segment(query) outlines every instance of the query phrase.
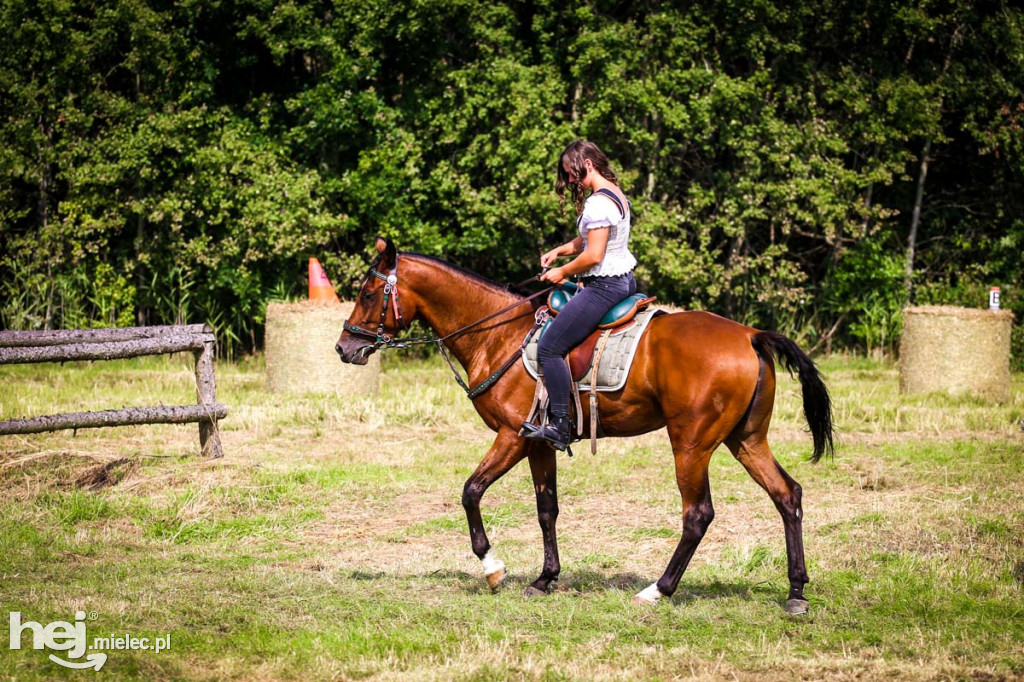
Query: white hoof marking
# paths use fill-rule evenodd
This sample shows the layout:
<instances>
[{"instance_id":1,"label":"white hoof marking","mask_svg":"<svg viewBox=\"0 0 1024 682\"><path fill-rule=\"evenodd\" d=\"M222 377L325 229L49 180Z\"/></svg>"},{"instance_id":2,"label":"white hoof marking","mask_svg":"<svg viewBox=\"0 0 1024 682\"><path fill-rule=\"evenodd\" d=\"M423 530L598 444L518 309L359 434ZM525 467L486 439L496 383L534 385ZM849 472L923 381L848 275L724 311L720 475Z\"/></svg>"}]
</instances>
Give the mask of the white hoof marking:
<instances>
[{"instance_id":1,"label":"white hoof marking","mask_svg":"<svg viewBox=\"0 0 1024 682\"><path fill-rule=\"evenodd\" d=\"M491 589L496 589L504 579L506 573L506 569L505 565L502 561L494 558L489 551L482 560L483 569L487 582Z\"/></svg>"},{"instance_id":2,"label":"white hoof marking","mask_svg":"<svg viewBox=\"0 0 1024 682\"><path fill-rule=\"evenodd\" d=\"M656 583L653 583L635 596L634 598L634 602L640 604L655 604L664 596L658 589Z\"/></svg>"}]
</instances>

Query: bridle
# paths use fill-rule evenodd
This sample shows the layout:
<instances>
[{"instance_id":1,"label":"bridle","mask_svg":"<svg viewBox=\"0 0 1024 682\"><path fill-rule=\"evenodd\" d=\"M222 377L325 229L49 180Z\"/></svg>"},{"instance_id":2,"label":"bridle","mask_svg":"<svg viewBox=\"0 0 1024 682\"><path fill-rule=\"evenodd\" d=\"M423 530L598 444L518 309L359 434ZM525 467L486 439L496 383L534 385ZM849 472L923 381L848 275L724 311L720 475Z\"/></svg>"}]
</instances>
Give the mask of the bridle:
<instances>
[{"instance_id":1,"label":"bridle","mask_svg":"<svg viewBox=\"0 0 1024 682\"><path fill-rule=\"evenodd\" d=\"M392 303L395 319L402 330L408 331L408 327L404 320L399 299L397 270L398 264L398 258L396 254L395 265L386 276L371 265L370 270L371 275L385 282L383 302L380 319L376 333L361 327L351 324L347 321L343 324L344 329L353 334L374 339L374 351L382 347L388 348L405 347L385 332L385 323L388 310L389 298Z\"/></svg>"},{"instance_id":2,"label":"bridle","mask_svg":"<svg viewBox=\"0 0 1024 682\"><path fill-rule=\"evenodd\" d=\"M385 326L389 303L394 312L394 319L403 331L408 331L409 327L403 318L398 286L398 269L399 255L396 254L394 267L385 275L371 264L370 275L385 282L383 299L379 323L376 332L350 323L346 321L343 326L345 330L356 336L372 339L372 350L405 348L418 345L435 344L447 362L460 386L464 389L471 400L485 392L510 368L521 355L522 349L526 346L543 323L542 315L537 317L534 325L521 346L500 368L489 376L472 390L461 377L449 355L444 341L455 338L496 317L550 292L555 287L548 287L485 317L443 336L415 337L396 338L397 332L393 335L387 333ZM538 274L513 286L517 288L539 279Z\"/></svg>"}]
</instances>

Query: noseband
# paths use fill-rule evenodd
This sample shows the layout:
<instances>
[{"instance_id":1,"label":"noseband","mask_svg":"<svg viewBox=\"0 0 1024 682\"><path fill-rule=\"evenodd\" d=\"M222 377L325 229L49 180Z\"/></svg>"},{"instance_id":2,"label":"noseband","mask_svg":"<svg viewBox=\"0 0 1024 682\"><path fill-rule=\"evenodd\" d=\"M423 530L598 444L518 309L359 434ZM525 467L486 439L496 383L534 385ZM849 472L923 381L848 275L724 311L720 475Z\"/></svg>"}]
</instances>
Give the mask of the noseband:
<instances>
[{"instance_id":1,"label":"noseband","mask_svg":"<svg viewBox=\"0 0 1024 682\"><path fill-rule=\"evenodd\" d=\"M390 299L395 319L403 331L409 331L403 317L399 297L397 272L399 256L396 254L394 266L386 276L371 265L370 270L371 275L385 282L383 303L378 327L376 332L345 322L343 328L352 334L373 340L372 347L373 351L383 348L403 348L416 345L435 344L453 372L458 383L464 389L471 400L480 395L493 385L515 362L521 355L522 350L541 326L539 320L534 326L519 349L495 372L474 388L470 389L454 366L443 342L460 335L477 326L521 305L550 292L553 287L549 287L533 294L515 303L444 336L418 337L399 339L386 333L385 324ZM516 286L521 286L539 278L533 277Z\"/></svg>"}]
</instances>

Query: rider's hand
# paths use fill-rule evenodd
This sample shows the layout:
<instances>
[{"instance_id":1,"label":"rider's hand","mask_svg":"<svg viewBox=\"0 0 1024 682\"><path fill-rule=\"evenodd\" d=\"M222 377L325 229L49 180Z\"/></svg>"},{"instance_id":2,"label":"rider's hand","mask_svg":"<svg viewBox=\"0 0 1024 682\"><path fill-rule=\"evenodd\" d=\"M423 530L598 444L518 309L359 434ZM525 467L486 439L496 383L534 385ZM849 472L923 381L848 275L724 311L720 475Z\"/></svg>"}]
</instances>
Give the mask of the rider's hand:
<instances>
[{"instance_id":1,"label":"rider's hand","mask_svg":"<svg viewBox=\"0 0 1024 682\"><path fill-rule=\"evenodd\" d=\"M552 249L542 255L540 260L542 268L548 268L559 256L558 249Z\"/></svg>"},{"instance_id":2,"label":"rider's hand","mask_svg":"<svg viewBox=\"0 0 1024 682\"><path fill-rule=\"evenodd\" d=\"M562 284L567 280L567 276L565 275L562 267L556 267L546 271L540 275L540 281L545 282L549 282L557 286Z\"/></svg>"}]
</instances>

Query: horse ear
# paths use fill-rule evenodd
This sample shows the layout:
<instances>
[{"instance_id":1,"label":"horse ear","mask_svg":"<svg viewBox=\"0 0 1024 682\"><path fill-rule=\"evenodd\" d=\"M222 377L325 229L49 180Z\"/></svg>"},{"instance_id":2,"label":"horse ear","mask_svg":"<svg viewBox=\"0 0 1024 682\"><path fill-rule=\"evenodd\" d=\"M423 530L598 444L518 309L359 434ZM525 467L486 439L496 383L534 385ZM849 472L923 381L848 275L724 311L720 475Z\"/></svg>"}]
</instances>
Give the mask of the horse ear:
<instances>
[{"instance_id":1,"label":"horse ear","mask_svg":"<svg viewBox=\"0 0 1024 682\"><path fill-rule=\"evenodd\" d=\"M382 268L393 268L397 260L397 250L392 240L378 235L376 238L375 247L378 253L382 255L380 264Z\"/></svg>"}]
</instances>

